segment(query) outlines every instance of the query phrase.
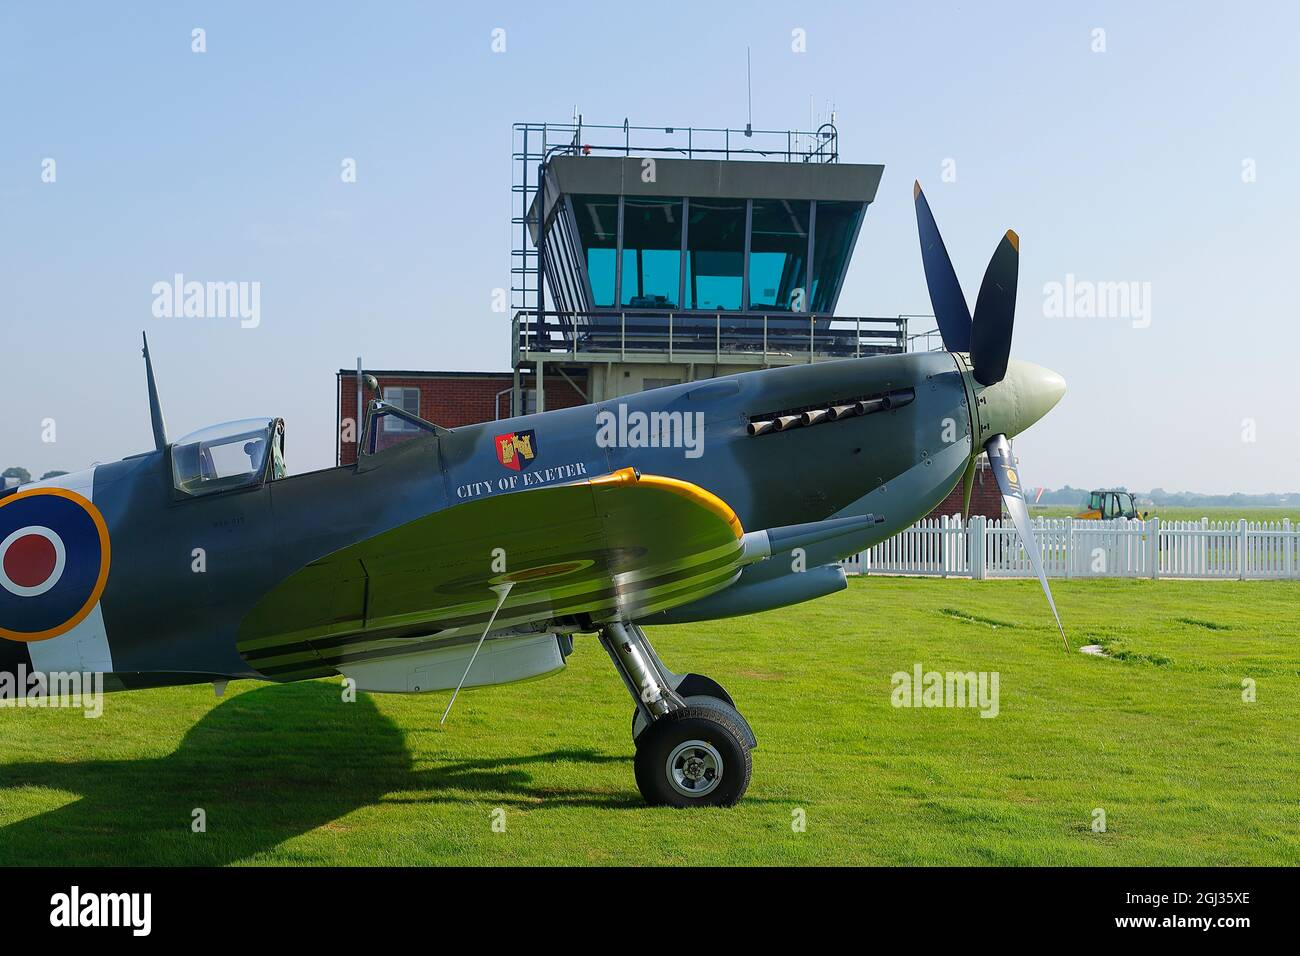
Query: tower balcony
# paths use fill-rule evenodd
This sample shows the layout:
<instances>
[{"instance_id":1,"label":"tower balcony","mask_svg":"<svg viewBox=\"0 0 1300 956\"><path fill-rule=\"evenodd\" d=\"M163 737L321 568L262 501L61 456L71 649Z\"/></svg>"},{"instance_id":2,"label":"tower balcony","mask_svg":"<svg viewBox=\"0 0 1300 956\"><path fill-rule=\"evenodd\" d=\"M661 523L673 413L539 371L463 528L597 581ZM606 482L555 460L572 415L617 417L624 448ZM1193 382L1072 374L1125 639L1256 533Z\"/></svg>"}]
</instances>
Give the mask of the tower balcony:
<instances>
[{"instance_id":1,"label":"tower balcony","mask_svg":"<svg viewBox=\"0 0 1300 956\"><path fill-rule=\"evenodd\" d=\"M593 364L614 362L642 364L701 364L736 367L732 371L904 352L908 350L908 316L884 317L837 316L826 313L765 312L756 310L707 312L642 309L585 312L520 310L513 319L514 368L542 363Z\"/></svg>"}]
</instances>

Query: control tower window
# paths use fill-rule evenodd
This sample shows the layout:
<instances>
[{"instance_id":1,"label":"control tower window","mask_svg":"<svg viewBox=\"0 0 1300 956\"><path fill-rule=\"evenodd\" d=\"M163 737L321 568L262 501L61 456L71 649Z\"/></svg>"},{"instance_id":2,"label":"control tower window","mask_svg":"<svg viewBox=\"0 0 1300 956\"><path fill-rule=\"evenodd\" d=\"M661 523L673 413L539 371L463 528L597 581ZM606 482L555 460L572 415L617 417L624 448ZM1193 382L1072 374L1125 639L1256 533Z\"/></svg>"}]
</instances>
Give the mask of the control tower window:
<instances>
[{"instance_id":1,"label":"control tower window","mask_svg":"<svg viewBox=\"0 0 1300 956\"><path fill-rule=\"evenodd\" d=\"M846 263L850 254L864 207L862 203L818 200L816 211L813 264L813 276L810 312L832 312Z\"/></svg>"},{"instance_id":2,"label":"control tower window","mask_svg":"<svg viewBox=\"0 0 1300 956\"><path fill-rule=\"evenodd\" d=\"M684 308L704 310L739 310L742 306L745 234L745 200L716 198L700 199L692 198L689 205L689 219L687 241L687 270Z\"/></svg>"},{"instance_id":3,"label":"control tower window","mask_svg":"<svg viewBox=\"0 0 1300 956\"><path fill-rule=\"evenodd\" d=\"M679 199L625 197L623 227L623 258L621 280L621 305L633 308L658 309L677 309L679 301L683 201Z\"/></svg>"},{"instance_id":4,"label":"control tower window","mask_svg":"<svg viewBox=\"0 0 1300 956\"><path fill-rule=\"evenodd\" d=\"M574 214L582 246L585 251L587 272L595 306L611 306L615 305L618 196L578 195L572 198Z\"/></svg>"},{"instance_id":5,"label":"control tower window","mask_svg":"<svg viewBox=\"0 0 1300 956\"><path fill-rule=\"evenodd\" d=\"M749 269L749 303L752 310L775 311L809 311L809 298L804 284L809 241L809 202L790 200L754 200L752 213L751 246Z\"/></svg>"}]
</instances>

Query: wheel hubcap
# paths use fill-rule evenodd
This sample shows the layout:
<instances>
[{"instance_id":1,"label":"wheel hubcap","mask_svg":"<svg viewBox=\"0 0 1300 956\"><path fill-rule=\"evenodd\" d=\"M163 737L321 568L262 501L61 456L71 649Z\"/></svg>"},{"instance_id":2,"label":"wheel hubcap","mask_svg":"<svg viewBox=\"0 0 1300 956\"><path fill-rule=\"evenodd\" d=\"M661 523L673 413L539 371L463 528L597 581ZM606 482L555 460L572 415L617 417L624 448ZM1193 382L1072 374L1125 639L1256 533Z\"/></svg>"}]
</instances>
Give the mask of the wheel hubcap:
<instances>
[{"instance_id":1,"label":"wheel hubcap","mask_svg":"<svg viewBox=\"0 0 1300 956\"><path fill-rule=\"evenodd\" d=\"M723 776L723 760L717 749L708 742L700 740L689 740L680 744L672 750L666 762L666 769L669 782L676 791L687 797L698 798L708 794L718 786Z\"/></svg>"}]
</instances>

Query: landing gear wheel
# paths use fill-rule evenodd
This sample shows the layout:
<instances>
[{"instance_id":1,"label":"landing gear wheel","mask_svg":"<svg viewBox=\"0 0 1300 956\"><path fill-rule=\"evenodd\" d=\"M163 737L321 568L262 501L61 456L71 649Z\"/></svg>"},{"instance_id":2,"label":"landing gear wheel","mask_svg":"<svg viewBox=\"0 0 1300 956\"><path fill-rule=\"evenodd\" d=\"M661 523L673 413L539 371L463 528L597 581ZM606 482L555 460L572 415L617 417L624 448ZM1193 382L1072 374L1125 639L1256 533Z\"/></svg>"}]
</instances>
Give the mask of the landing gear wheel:
<instances>
[{"instance_id":1,"label":"landing gear wheel","mask_svg":"<svg viewBox=\"0 0 1300 956\"><path fill-rule=\"evenodd\" d=\"M750 781L752 769L750 750L743 731L728 715L714 708L689 705L665 715L646 728L637 739L634 766L638 786L647 804L679 807L732 806L744 795Z\"/></svg>"},{"instance_id":2,"label":"landing gear wheel","mask_svg":"<svg viewBox=\"0 0 1300 956\"><path fill-rule=\"evenodd\" d=\"M725 700L709 695L700 694L683 697L684 702L688 705L714 710L726 717L742 731L742 739L751 750L758 748L756 736L744 716L733 706ZM639 708L634 708L632 716L632 738L635 743L649 724L644 715Z\"/></svg>"}]
</instances>

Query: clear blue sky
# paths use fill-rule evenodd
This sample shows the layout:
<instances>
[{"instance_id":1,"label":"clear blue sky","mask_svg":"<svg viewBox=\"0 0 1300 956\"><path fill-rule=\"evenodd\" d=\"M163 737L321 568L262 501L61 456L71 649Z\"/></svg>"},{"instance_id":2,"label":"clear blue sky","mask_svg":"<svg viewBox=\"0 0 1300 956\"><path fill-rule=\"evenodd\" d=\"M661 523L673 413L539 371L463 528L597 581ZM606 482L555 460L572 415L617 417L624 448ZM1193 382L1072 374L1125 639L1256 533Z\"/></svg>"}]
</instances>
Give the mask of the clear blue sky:
<instances>
[{"instance_id":1,"label":"clear blue sky","mask_svg":"<svg viewBox=\"0 0 1300 956\"><path fill-rule=\"evenodd\" d=\"M752 47L755 126L779 129L806 123L810 99L835 101L845 161L885 163L881 192L869 212L839 310L850 315L928 312L911 202L911 180L922 179L971 303L996 240L1010 226L1023 238L1015 356L1056 368L1071 388L1059 409L1016 443L1028 484L1121 485L1215 492L1300 490L1300 311L1295 297L1300 220L1300 15L1295 4L864 4L640 4L373 4L351 3L7 3L0 12L0 357L7 411L0 419L0 466L73 469L151 447L137 333L148 328L172 434L258 413L284 416L293 471L333 463L334 371L362 354L371 367L505 369L509 319L490 310L492 289L509 284L510 124L519 119L567 121L575 104L590 122L716 126L745 124L744 48ZM154 319L151 285L178 272L201 279L260 281L261 326L242 330L234 320ZM1084 280L1151 282L1151 323L1043 316L1043 286L1070 273ZM340 182L343 158L357 159L358 183ZM191 53L192 28L206 29L207 53ZM41 442L41 419L55 418L57 441ZM56 159L57 182L40 182L44 158ZM506 29L506 53L491 52L491 31ZM807 53L791 52L793 29L806 30ZM1106 52L1092 52L1094 28L1105 29ZM952 158L957 181L941 182L942 162ZM1241 181L1245 159L1255 161L1256 182ZM1255 442L1242 441L1244 419L1254 420Z\"/></svg>"}]
</instances>

